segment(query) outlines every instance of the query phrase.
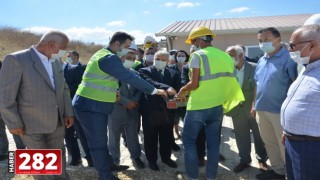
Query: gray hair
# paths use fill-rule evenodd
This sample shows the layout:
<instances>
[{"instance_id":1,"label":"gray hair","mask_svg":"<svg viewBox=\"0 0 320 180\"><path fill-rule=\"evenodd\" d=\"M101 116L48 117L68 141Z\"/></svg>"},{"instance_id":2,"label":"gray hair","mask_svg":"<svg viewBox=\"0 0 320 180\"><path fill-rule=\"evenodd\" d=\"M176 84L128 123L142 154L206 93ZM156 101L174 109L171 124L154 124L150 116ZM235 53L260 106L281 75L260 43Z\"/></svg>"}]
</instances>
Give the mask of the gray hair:
<instances>
[{"instance_id":1,"label":"gray hair","mask_svg":"<svg viewBox=\"0 0 320 180\"><path fill-rule=\"evenodd\" d=\"M228 51L235 50L237 54L237 56L242 53L243 55L244 53L244 52L241 46L237 45L233 46L229 46L226 51Z\"/></svg>"},{"instance_id":2,"label":"gray hair","mask_svg":"<svg viewBox=\"0 0 320 180\"><path fill-rule=\"evenodd\" d=\"M41 43L47 43L51 41L57 42L68 41L69 41L69 39L66 34L60 31L56 30L51 30L47 32L41 37L40 42Z\"/></svg>"},{"instance_id":3,"label":"gray hair","mask_svg":"<svg viewBox=\"0 0 320 180\"><path fill-rule=\"evenodd\" d=\"M305 25L300 27L293 33L299 33L299 38L305 40L314 40L318 42L319 44L320 42L320 26L318 25Z\"/></svg>"},{"instance_id":4,"label":"gray hair","mask_svg":"<svg viewBox=\"0 0 320 180\"><path fill-rule=\"evenodd\" d=\"M154 56L155 59L157 56L166 56L166 57L168 60L170 55L169 52L162 50L160 50L156 52Z\"/></svg>"}]
</instances>

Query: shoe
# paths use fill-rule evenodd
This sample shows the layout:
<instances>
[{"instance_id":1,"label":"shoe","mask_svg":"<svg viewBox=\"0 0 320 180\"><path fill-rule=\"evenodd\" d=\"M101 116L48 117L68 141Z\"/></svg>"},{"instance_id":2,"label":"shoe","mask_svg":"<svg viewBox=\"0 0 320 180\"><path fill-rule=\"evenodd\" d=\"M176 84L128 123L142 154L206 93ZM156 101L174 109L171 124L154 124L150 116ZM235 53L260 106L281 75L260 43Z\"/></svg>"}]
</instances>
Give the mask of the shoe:
<instances>
[{"instance_id":1,"label":"shoe","mask_svg":"<svg viewBox=\"0 0 320 180\"><path fill-rule=\"evenodd\" d=\"M174 151L180 151L181 149L175 142L173 145L172 143L171 149Z\"/></svg>"},{"instance_id":2,"label":"shoe","mask_svg":"<svg viewBox=\"0 0 320 180\"><path fill-rule=\"evenodd\" d=\"M262 172L267 172L268 170L268 168L266 167L268 167L266 163L267 162L262 162L260 163L259 161L259 166L260 166L259 170Z\"/></svg>"},{"instance_id":3,"label":"shoe","mask_svg":"<svg viewBox=\"0 0 320 180\"><path fill-rule=\"evenodd\" d=\"M133 159L132 161L134 165L135 166L139 169L143 169L145 166L143 162L142 162L140 158L135 158L137 159Z\"/></svg>"},{"instance_id":4,"label":"shoe","mask_svg":"<svg viewBox=\"0 0 320 180\"><path fill-rule=\"evenodd\" d=\"M8 160L8 155L0 155L0 161L3 161Z\"/></svg>"},{"instance_id":5,"label":"shoe","mask_svg":"<svg viewBox=\"0 0 320 180\"><path fill-rule=\"evenodd\" d=\"M276 180L274 179L281 180L285 180L285 175L282 175L278 174L272 170L271 170L264 172L257 175L256 176L257 179L266 180Z\"/></svg>"},{"instance_id":6,"label":"shoe","mask_svg":"<svg viewBox=\"0 0 320 180\"><path fill-rule=\"evenodd\" d=\"M151 170L158 171L160 170L157 164L155 163L150 163L149 161L149 167Z\"/></svg>"},{"instance_id":7,"label":"shoe","mask_svg":"<svg viewBox=\"0 0 320 180\"><path fill-rule=\"evenodd\" d=\"M204 158L199 158L198 161L198 165L199 167L203 167L207 164L206 163Z\"/></svg>"},{"instance_id":8,"label":"shoe","mask_svg":"<svg viewBox=\"0 0 320 180\"><path fill-rule=\"evenodd\" d=\"M249 163L244 163L240 162L233 170L236 174L237 173L241 172L245 169L249 167L250 167Z\"/></svg>"},{"instance_id":9,"label":"shoe","mask_svg":"<svg viewBox=\"0 0 320 180\"><path fill-rule=\"evenodd\" d=\"M80 164L82 164L82 160L80 159L76 160L72 160L69 164L71 166L76 166Z\"/></svg>"},{"instance_id":10,"label":"shoe","mask_svg":"<svg viewBox=\"0 0 320 180\"><path fill-rule=\"evenodd\" d=\"M121 179L113 175L111 176L111 180L119 180Z\"/></svg>"},{"instance_id":11,"label":"shoe","mask_svg":"<svg viewBox=\"0 0 320 180\"><path fill-rule=\"evenodd\" d=\"M114 163L112 164L110 169L112 170L110 171L123 171L128 169L129 167L130 166L122 165L118 165Z\"/></svg>"},{"instance_id":12,"label":"shoe","mask_svg":"<svg viewBox=\"0 0 320 180\"><path fill-rule=\"evenodd\" d=\"M170 167L173 168L177 168L177 165L173 160L169 159L170 160L162 161L162 162L166 164Z\"/></svg>"},{"instance_id":13,"label":"shoe","mask_svg":"<svg viewBox=\"0 0 320 180\"><path fill-rule=\"evenodd\" d=\"M219 160L220 161L225 161L226 160L224 156L221 154L220 153Z\"/></svg>"},{"instance_id":14,"label":"shoe","mask_svg":"<svg viewBox=\"0 0 320 180\"><path fill-rule=\"evenodd\" d=\"M87 159L88 167L93 167L93 163L92 159Z\"/></svg>"}]
</instances>

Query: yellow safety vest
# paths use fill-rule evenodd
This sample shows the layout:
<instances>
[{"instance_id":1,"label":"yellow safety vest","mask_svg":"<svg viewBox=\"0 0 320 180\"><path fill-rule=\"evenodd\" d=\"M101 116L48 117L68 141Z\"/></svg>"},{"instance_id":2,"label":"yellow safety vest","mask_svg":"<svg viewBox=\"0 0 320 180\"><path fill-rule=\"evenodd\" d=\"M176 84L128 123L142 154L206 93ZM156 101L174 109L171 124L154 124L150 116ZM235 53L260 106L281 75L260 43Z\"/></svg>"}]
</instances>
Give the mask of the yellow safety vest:
<instances>
[{"instance_id":1,"label":"yellow safety vest","mask_svg":"<svg viewBox=\"0 0 320 180\"><path fill-rule=\"evenodd\" d=\"M242 101L244 101L244 97L241 88L234 75L234 63L230 56L226 53L211 46L192 53L200 58L200 70L199 87L196 89L190 92L190 95L187 106L187 110L199 110L206 109L222 105L224 110L224 114L228 112ZM193 70L190 68L190 72Z\"/></svg>"},{"instance_id":2,"label":"yellow safety vest","mask_svg":"<svg viewBox=\"0 0 320 180\"><path fill-rule=\"evenodd\" d=\"M82 81L77 90L76 93L77 94L84 97L98 101L105 102L115 102L116 100L116 92L118 88L118 83L117 79L116 79L110 75L102 71L99 67L99 61L105 57L107 55L112 53L106 49L103 48L95 53L91 58L87 65L86 69L82 78Z\"/></svg>"}]
</instances>

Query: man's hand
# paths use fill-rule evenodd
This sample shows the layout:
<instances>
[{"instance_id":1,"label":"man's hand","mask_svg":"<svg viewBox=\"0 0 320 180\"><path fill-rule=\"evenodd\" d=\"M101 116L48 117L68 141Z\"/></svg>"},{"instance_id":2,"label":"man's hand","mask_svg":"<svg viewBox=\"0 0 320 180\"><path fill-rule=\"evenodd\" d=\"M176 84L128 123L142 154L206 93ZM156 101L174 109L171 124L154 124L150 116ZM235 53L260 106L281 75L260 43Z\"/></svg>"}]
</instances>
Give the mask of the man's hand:
<instances>
[{"instance_id":1,"label":"man's hand","mask_svg":"<svg viewBox=\"0 0 320 180\"><path fill-rule=\"evenodd\" d=\"M138 103L133 101L129 101L126 105L125 108L130 109L128 110L134 109L138 107Z\"/></svg>"},{"instance_id":2,"label":"man's hand","mask_svg":"<svg viewBox=\"0 0 320 180\"><path fill-rule=\"evenodd\" d=\"M177 94L175 98L183 102L187 101L186 95L187 97L187 92L186 91L182 91L180 90L178 94Z\"/></svg>"},{"instance_id":3,"label":"man's hand","mask_svg":"<svg viewBox=\"0 0 320 180\"><path fill-rule=\"evenodd\" d=\"M20 135L18 136L23 136L25 133L24 128L17 128L15 129L9 129L9 131L11 134Z\"/></svg>"},{"instance_id":4,"label":"man's hand","mask_svg":"<svg viewBox=\"0 0 320 180\"><path fill-rule=\"evenodd\" d=\"M284 147L285 145L285 143L286 137L284 133L282 135L282 143Z\"/></svg>"},{"instance_id":5,"label":"man's hand","mask_svg":"<svg viewBox=\"0 0 320 180\"><path fill-rule=\"evenodd\" d=\"M70 117L64 117L65 126L68 128L69 128L73 125L74 121L74 117L72 116L68 116Z\"/></svg>"},{"instance_id":6,"label":"man's hand","mask_svg":"<svg viewBox=\"0 0 320 180\"><path fill-rule=\"evenodd\" d=\"M116 93L116 102L119 102L121 98L120 92L118 90Z\"/></svg>"},{"instance_id":7,"label":"man's hand","mask_svg":"<svg viewBox=\"0 0 320 180\"><path fill-rule=\"evenodd\" d=\"M255 118L256 118L256 112L253 107L250 112L251 116Z\"/></svg>"},{"instance_id":8,"label":"man's hand","mask_svg":"<svg viewBox=\"0 0 320 180\"><path fill-rule=\"evenodd\" d=\"M166 99L168 95L166 91L161 89L157 89L157 93L155 94L166 97Z\"/></svg>"},{"instance_id":9,"label":"man's hand","mask_svg":"<svg viewBox=\"0 0 320 180\"><path fill-rule=\"evenodd\" d=\"M167 89L167 93L172 96L176 95L177 93L174 88L171 87Z\"/></svg>"}]
</instances>

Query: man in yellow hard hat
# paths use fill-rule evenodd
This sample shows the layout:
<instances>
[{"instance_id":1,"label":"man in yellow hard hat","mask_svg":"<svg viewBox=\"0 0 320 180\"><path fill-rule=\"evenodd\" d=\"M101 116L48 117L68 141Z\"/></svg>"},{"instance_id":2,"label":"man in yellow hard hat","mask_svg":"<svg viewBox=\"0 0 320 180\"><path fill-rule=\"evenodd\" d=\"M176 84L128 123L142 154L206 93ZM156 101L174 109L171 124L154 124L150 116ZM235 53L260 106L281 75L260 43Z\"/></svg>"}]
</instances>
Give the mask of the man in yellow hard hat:
<instances>
[{"instance_id":1,"label":"man in yellow hard hat","mask_svg":"<svg viewBox=\"0 0 320 180\"><path fill-rule=\"evenodd\" d=\"M212 46L211 42L216 35L209 29L205 27L199 27L192 30L186 42L187 44L191 44L201 49L192 53L189 64L190 72L190 81L186 85L182 87L176 97L184 100L187 94L190 94L187 106L187 111L184 125L183 142L185 149L184 155L185 161L186 172L189 179L198 179L199 174L198 169L198 159L196 149L196 140L199 132L202 127L205 128L207 147L207 160L206 175L207 179L214 179L217 173L219 157L219 144L220 132L219 130L224 112L227 112L244 99L241 89L233 73L234 71L234 62L228 54Z\"/></svg>"}]
</instances>

